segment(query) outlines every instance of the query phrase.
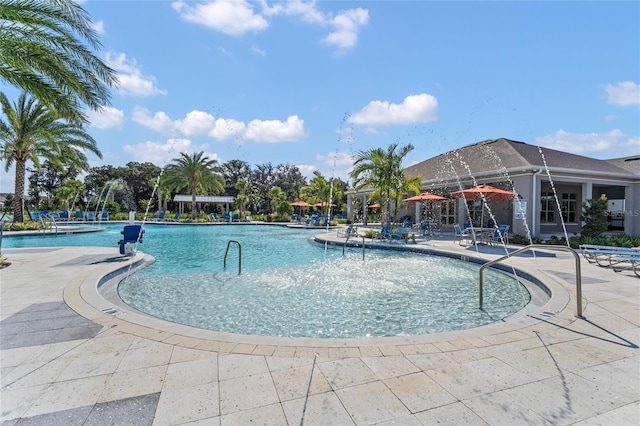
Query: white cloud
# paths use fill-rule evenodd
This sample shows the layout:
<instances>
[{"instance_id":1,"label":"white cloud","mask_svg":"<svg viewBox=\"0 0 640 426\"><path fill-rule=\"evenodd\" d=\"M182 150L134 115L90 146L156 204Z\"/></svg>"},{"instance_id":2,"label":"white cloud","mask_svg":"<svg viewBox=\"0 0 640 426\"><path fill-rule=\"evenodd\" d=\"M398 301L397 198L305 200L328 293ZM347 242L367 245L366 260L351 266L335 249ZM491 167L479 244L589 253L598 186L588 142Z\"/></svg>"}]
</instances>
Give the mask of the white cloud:
<instances>
[{"instance_id":1,"label":"white cloud","mask_svg":"<svg viewBox=\"0 0 640 426\"><path fill-rule=\"evenodd\" d=\"M189 112L183 120L178 120L175 122L175 126L184 136L203 135L208 134L211 128L215 126L215 117L208 113L201 111L196 110Z\"/></svg>"},{"instance_id":2,"label":"white cloud","mask_svg":"<svg viewBox=\"0 0 640 426\"><path fill-rule=\"evenodd\" d=\"M128 59L124 53L108 53L106 56L106 63L117 72L117 76L119 81L118 91L125 95L140 96L144 97L159 94L166 94L166 91L156 88L153 76L144 76L134 59Z\"/></svg>"},{"instance_id":3,"label":"white cloud","mask_svg":"<svg viewBox=\"0 0 640 426\"><path fill-rule=\"evenodd\" d=\"M605 90L608 104L619 106L640 105L640 85L631 81L627 81L623 82L619 82L614 85L608 84L610 85L605 86Z\"/></svg>"},{"instance_id":4,"label":"white cloud","mask_svg":"<svg viewBox=\"0 0 640 426\"><path fill-rule=\"evenodd\" d=\"M218 140L234 140L240 142L247 140L258 142L275 143L296 141L307 137L304 128L304 121L295 115L288 117L286 121L276 120L253 120L247 125L243 122L234 119L222 118L217 118L208 113L196 110L189 112L182 120L173 120L165 113L161 111L151 115L150 111L141 107L136 107L133 112L133 119L136 123L167 135L181 135L185 136L208 135Z\"/></svg>"},{"instance_id":5,"label":"white cloud","mask_svg":"<svg viewBox=\"0 0 640 426\"><path fill-rule=\"evenodd\" d=\"M99 21L95 22L92 22L91 26L97 34L102 35L106 34L105 26L103 21Z\"/></svg>"},{"instance_id":6,"label":"white cloud","mask_svg":"<svg viewBox=\"0 0 640 426\"><path fill-rule=\"evenodd\" d=\"M630 155L640 150L640 137L625 135L621 130L617 129L601 134L596 133L582 134L576 134L567 132L561 129L550 135L546 135L535 139L535 143L540 146L581 155L595 154L608 152L609 153L613 152L612 157L622 157Z\"/></svg>"},{"instance_id":7,"label":"white cloud","mask_svg":"<svg viewBox=\"0 0 640 426\"><path fill-rule=\"evenodd\" d=\"M359 8L342 11L333 17L333 13L324 13L318 9L316 1L291 0L270 5L264 0L253 3L242 0L231 1L227 0L213 0L203 3L192 5L183 0L179 0L172 3L173 9L180 15L183 20L207 27L231 36L240 36L250 32L258 33L266 30L271 24L264 18L282 15L296 18L305 23L331 29L330 33L320 41L326 44L337 48L337 53L344 53L356 45L360 27L367 24L369 19L368 9ZM264 55L263 51L253 46L254 52ZM261 11L254 10L253 4L260 5Z\"/></svg>"},{"instance_id":8,"label":"white cloud","mask_svg":"<svg viewBox=\"0 0 640 426\"><path fill-rule=\"evenodd\" d=\"M304 129L304 121L297 116L289 116L285 122L277 120L252 120L249 124L245 135L246 139L258 142L276 143L300 140L306 137Z\"/></svg>"},{"instance_id":9,"label":"white cloud","mask_svg":"<svg viewBox=\"0 0 640 426\"><path fill-rule=\"evenodd\" d=\"M384 101L372 101L358 112L350 116L348 120L350 123L364 125L401 125L437 121L438 113L438 104L435 96L425 94L407 96L401 104L395 104Z\"/></svg>"},{"instance_id":10,"label":"white cloud","mask_svg":"<svg viewBox=\"0 0 640 426\"><path fill-rule=\"evenodd\" d=\"M246 131L246 125L242 122L232 119L226 119L218 118L215 122L214 126L209 133L210 136L218 140L234 140L241 142L245 135Z\"/></svg>"},{"instance_id":11,"label":"white cloud","mask_svg":"<svg viewBox=\"0 0 640 426\"><path fill-rule=\"evenodd\" d=\"M227 1L229 0L215 0L208 3L192 6L181 0L173 2L172 7L180 14L181 18L188 22L192 22L201 25L212 28L228 35L237 36L242 35L248 32L260 32L266 29L269 25L267 21L260 15L255 13L249 3L243 0Z\"/></svg>"},{"instance_id":12,"label":"white cloud","mask_svg":"<svg viewBox=\"0 0 640 426\"><path fill-rule=\"evenodd\" d=\"M207 145L198 146L193 144L191 140L180 138L175 139L169 139L164 143L149 141L132 145L124 145L123 150L128 153L138 162L150 162L159 166L163 167L170 163L175 158L179 157L181 153L191 154L197 152L204 151L206 156L212 159L220 160L217 154L206 152Z\"/></svg>"},{"instance_id":13,"label":"white cloud","mask_svg":"<svg viewBox=\"0 0 640 426\"><path fill-rule=\"evenodd\" d=\"M303 2L299 0L293 0L289 1L276 3L274 6L270 7L263 1L263 8L265 15L276 15L299 16L303 22L321 25L323 26L327 24L327 19L323 13L317 9L315 1L309 2Z\"/></svg>"},{"instance_id":14,"label":"white cloud","mask_svg":"<svg viewBox=\"0 0 640 426\"><path fill-rule=\"evenodd\" d=\"M265 57L266 55L266 51L254 44L251 48L252 51L260 56Z\"/></svg>"},{"instance_id":15,"label":"white cloud","mask_svg":"<svg viewBox=\"0 0 640 426\"><path fill-rule=\"evenodd\" d=\"M337 53L344 53L355 46L358 38L358 30L360 26L367 24L369 16L366 9L359 8L342 12L329 21L334 30L321 41L327 44L337 46Z\"/></svg>"},{"instance_id":16,"label":"white cloud","mask_svg":"<svg viewBox=\"0 0 640 426\"><path fill-rule=\"evenodd\" d=\"M303 176L308 180L312 179L314 177L313 173L317 170L317 167L313 165L296 165L296 166L300 171Z\"/></svg>"},{"instance_id":17,"label":"white cloud","mask_svg":"<svg viewBox=\"0 0 640 426\"><path fill-rule=\"evenodd\" d=\"M151 116L150 111L145 108L140 107L136 107L133 112L132 119L137 123L143 126L167 135L172 135L176 133L176 125L165 112L158 112Z\"/></svg>"},{"instance_id":18,"label":"white cloud","mask_svg":"<svg viewBox=\"0 0 640 426\"><path fill-rule=\"evenodd\" d=\"M120 128L124 120L124 111L111 107L107 106L105 107L101 107L99 111L90 110L86 112L91 127L99 129L116 128Z\"/></svg>"},{"instance_id":19,"label":"white cloud","mask_svg":"<svg viewBox=\"0 0 640 426\"><path fill-rule=\"evenodd\" d=\"M334 166L343 168L345 166L351 167L353 164L353 158L349 153L345 152L330 152L325 155L319 154L316 155L316 160L320 163L333 167Z\"/></svg>"}]
</instances>

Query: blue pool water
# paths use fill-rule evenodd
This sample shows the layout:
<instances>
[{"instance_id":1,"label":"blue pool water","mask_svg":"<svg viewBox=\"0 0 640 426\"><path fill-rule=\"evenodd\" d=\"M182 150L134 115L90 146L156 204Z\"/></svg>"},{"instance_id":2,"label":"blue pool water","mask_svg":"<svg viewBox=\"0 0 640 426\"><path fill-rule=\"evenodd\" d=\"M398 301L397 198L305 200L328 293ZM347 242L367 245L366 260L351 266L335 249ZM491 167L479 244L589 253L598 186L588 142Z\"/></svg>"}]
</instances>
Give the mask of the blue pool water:
<instances>
[{"instance_id":1,"label":"blue pool water","mask_svg":"<svg viewBox=\"0 0 640 426\"><path fill-rule=\"evenodd\" d=\"M522 309L531 300L528 291L511 276L490 269L485 275L484 310L478 309L478 265L438 256L383 250L367 250L364 262L361 249L348 249L343 257L341 246L327 246L311 241L312 236L323 231L259 225L233 225L215 226L147 224L140 250L155 257L157 263L121 281L118 295L129 305L141 311L170 321L212 330L243 334L292 337L349 338L424 334L471 328L500 320ZM115 255L122 225L107 224L105 232L41 237L12 237L3 239L3 247L64 246L113 246ZM242 248L242 274L238 275L238 245L230 245L226 269L222 267L229 240L238 241Z\"/></svg>"}]
</instances>

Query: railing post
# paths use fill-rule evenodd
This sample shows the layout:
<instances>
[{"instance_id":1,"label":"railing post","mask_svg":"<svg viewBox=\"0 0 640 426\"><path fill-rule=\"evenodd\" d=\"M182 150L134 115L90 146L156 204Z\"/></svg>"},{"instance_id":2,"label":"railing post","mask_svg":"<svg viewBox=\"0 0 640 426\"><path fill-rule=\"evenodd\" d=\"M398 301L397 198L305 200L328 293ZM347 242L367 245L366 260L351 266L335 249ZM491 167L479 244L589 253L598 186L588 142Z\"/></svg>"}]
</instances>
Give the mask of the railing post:
<instances>
[{"instance_id":1,"label":"railing post","mask_svg":"<svg viewBox=\"0 0 640 426\"><path fill-rule=\"evenodd\" d=\"M532 244L501 257L488 262L481 266L479 272L479 308L482 309L483 305L483 273L485 269L497 263L526 251L536 248L551 250L558 250L569 251L574 256L576 277L576 300L577 298L576 316L583 319L582 300L582 293L581 268L579 255L572 249L570 247L553 245Z\"/></svg>"},{"instance_id":2,"label":"railing post","mask_svg":"<svg viewBox=\"0 0 640 426\"><path fill-rule=\"evenodd\" d=\"M238 275L242 274L241 273L242 265L241 267L242 257L242 253L241 246L240 242L239 242L235 240L230 240L227 245L226 249L223 264L223 266L226 270L226 264L227 256L230 246L231 243L235 243L238 245L239 253L239 266L238 264L239 270Z\"/></svg>"}]
</instances>

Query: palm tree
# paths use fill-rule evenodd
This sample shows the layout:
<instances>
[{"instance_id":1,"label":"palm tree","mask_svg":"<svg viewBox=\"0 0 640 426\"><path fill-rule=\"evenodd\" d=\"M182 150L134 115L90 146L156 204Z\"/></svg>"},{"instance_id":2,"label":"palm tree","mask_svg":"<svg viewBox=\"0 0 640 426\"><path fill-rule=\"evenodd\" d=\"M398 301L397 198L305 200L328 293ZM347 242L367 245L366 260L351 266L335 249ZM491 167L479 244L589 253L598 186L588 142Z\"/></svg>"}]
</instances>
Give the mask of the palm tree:
<instances>
[{"instance_id":1,"label":"palm tree","mask_svg":"<svg viewBox=\"0 0 640 426\"><path fill-rule=\"evenodd\" d=\"M179 190L184 189L191 194L192 200L191 206L192 216L195 220L197 214L196 207L196 197L198 193L209 193L218 194L224 192L224 180L221 167L217 166L218 161L205 156L203 151L190 155L186 153L180 153L180 157L173 159L171 164L168 165L165 172L167 186Z\"/></svg>"},{"instance_id":2,"label":"palm tree","mask_svg":"<svg viewBox=\"0 0 640 426\"><path fill-rule=\"evenodd\" d=\"M0 56L2 63L0 67L0 81L4 81L34 95L38 100L50 110L58 111L61 116L73 121L87 121L81 111L81 102L95 110L109 103L109 88L118 83L115 72L89 50L100 48L100 44L87 12L73 1L67 0L0 0Z\"/></svg>"},{"instance_id":3,"label":"palm tree","mask_svg":"<svg viewBox=\"0 0 640 426\"><path fill-rule=\"evenodd\" d=\"M238 194L236 198L238 205L240 218L242 218L243 211L245 206L249 203L249 196L246 194L250 187L250 182L243 180L238 180L234 186L238 190Z\"/></svg>"},{"instance_id":4,"label":"palm tree","mask_svg":"<svg viewBox=\"0 0 640 426\"><path fill-rule=\"evenodd\" d=\"M360 190L365 187L369 187L373 190L369 198L375 198L377 197L383 201L385 209L385 220L389 226L391 219L390 211L391 200L398 195L404 185L405 177L402 165L403 158L414 148L411 144L401 147L397 153L398 144L394 143L387 148L386 152L380 148L373 149L366 151L359 151L355 157L354 168L350 174L353 180L353 185L356 190Z\"/></svg>"},{"instance_id":5,"label":"palm tree","mask_svg":"<svg viewBox=\"0 0 640 426\"><path fill-rule=\"evenodd\" d=\"M14 220L20 222L24 221L22 208L24 195L26 163L30 161L39 169L41 157L60 167L64 165L75 167L79 170L89 170L88 161L84 151L94 152L100 159L102 155L95 141L84 129L80 123L59 119L56 113L47 108L35 99L25 93L21 94L17 102L11 104L5 94L0 92L0 104L2 108L4 117L0 117L0 156L5 162L5 172L15 163Z\"/></svg>"},{"instance_id":6,"label":"palm tree","mask_svg":"<svg viewBox=\"0 0 640 426\"><path fill-rule=\"evenodd\" d=\"M277 207L282 201L286 199L286 193L283 192L281 188L277 186L274 186L269 189L268 194L271 204L273 214L277 213Z\"/></svg>"}]
</instances>

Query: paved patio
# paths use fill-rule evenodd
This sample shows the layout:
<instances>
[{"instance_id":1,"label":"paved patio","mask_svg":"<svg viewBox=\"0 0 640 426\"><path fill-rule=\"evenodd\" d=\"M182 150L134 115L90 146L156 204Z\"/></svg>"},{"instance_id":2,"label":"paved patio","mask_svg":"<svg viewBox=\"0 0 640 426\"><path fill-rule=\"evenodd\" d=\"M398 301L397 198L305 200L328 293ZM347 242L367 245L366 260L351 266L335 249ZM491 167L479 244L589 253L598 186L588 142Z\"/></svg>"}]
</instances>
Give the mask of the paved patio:
<instances>
[{"instance_id":1,"label":"paved patio","mask_svg":"<svg viewBox=\"0 0 640 426\"><path fill-rule=\"evenodd\" d=\"M242 424L291 425L428 425L432 424L501 425L529 424L640 425L640 280L630 272L616 273L581 260L584 319L577 318L572 255L558 252L552 257L517 257L512 265L539 278L554 294L547 304L514 320L463 331L413 337L346 340L289 339L232 335L190 328L150 318L113 303L98 294L96 286L122 268L139 267L146 260L141 253L129 261L117 255L117 248L37 248L3 250L12 265L1 271L0 349L1 353L1 425L148 425L235 425ZM459 256L493 259L505 253L502 249L463 247L445 238L418 240L418 244L395 243L396 248L421 247L444 251ZM323 237L338 242L334 230Z\"/></svg>"}]
</instances>

